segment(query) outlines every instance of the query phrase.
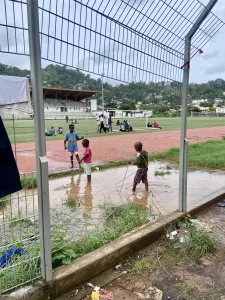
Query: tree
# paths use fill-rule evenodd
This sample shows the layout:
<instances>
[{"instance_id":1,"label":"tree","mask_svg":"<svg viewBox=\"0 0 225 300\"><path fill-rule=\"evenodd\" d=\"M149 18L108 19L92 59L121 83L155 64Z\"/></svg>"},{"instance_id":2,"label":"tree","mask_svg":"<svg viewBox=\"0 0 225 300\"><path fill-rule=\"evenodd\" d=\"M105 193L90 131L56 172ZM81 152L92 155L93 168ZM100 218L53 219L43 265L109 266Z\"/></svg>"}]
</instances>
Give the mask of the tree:
<instances>
[{"instance_id":1,"label":"tree","mask_svg":"<svg viewBox=\"0 0 225 300\"><path fill-rule=\"evenodd\" d=\"M131 103L122 103L119 108L121 110L136 110L136 107L134 102L129 102Z\"/></svg>"},{"instance_id":2,"label":"tree","mask_svg":"<svg viewBox=\"0 0 225 300\"><path fill-rule=\"evenodd\" d=\"M213 104L208 102L203 102L199 104L201 105L199 106L204 107L213 107Z\"/></svg>"},{"instance_id":3,"label":"tree","mask_svg":"<svg viewBox=\"0 0 225 300\"><path fill-rule=\"evenodd\" d=\"M104 85L104 97L106 102L111 107L115 107L115 104L112 106L111 103L123 100L123 105L120 106L124 109L124 104L126 109L135 110L135 104L140 101L144 104L149 104L155 107L155 109L161 113L166 110L161 106L168 104L170 105L165 109L178 109L181 105L181 90L182 84L176 81L172 82L167 81L155 82L131 82L128 84L125 83L114 86L105 80ZM102 78L94 78L90 75L82 72L80 70L58 65L51 64L42 69L42 76L44 85L59 88L95 90L100 92L95 97L99 104L101 103L101 96ZM225 91L225 80L219 78L202 84L192 83L189 86L189 100L200 99L207 99L208 101L203 106L212 108L215 98L224 98L223 94ZM26 77L30 75L30 70L23 70L16 67L3 64L0 63L0 74L2 75Z\"/></svg>"}]
</instances>

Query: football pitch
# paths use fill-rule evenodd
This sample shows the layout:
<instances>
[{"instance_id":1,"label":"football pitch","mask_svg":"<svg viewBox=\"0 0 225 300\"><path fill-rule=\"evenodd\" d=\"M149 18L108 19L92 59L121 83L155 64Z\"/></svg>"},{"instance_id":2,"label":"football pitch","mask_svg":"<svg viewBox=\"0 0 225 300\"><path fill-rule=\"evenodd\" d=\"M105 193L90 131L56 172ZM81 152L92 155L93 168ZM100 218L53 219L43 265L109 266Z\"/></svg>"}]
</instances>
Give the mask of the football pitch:
<instances>
[{"instance_id":1,"label":"football pitch","mask_svg":"<svg viewBox=\"0 0 225 300\"><path fill-rule=\"evenodd\" d=\"M79 124L75 124L75 130L80 136L91 137L109 135L115 135L136 133L147 132L155 132L155 130L146 129L146 118L133 118L128 120L134 131L130 133L119 132L119 126L116 126L117 119L113 119L113 130L117 130L112 133L97 133L97 123L95 119L86 119L78 120ZM15 138L17 143L34 142L34 124L33 120L15 120ZM189 117L187 125L188 129L199 128L216 127L221 126L225 126L225 117ZM181 118L153 118L148 121L157 121L162 128L161 132L162 131L179 130L180 126ZM45 127L48 131L53 126L57 131L58 127L63 127L64 132L68 131L69 122L68 125L65 120L45 120ZM14 135L13 124L12 120L3 120L11 142L14 143ZM51 137L46 137L46 140L61 140L63 139L62 135L59 135Z\"/></svg>"}]
</instances>

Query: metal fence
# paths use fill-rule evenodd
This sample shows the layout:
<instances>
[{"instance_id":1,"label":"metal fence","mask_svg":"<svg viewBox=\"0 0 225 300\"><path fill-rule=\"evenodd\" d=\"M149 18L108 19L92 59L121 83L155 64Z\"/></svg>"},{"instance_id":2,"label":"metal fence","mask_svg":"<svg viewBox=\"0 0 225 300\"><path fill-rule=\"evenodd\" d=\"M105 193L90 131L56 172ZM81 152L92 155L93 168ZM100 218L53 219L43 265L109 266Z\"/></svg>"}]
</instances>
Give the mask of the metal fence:
<instances>
[{"instance_id":1,"label":"metal fence","mask_svg":"<svg viewBox=\"0 0 225 300\"><path fill-rule=\"evenodd\" d=\"M23 190L14 194L7 196L0 200L0 232L1 236L0 247L0 254L7 250L10 258L10 251L14 250L17 253L10 259L6 265L1 265L0 272L0 291L6 290L20 285L32 280L40 275L40 255L39 251L40 237L38 227L38 223L39 219L38 215L37 192L37 179L35 170L32 172L20 173ZM26 149L20 147L16 140L28 130L33 134L33 129L27 126L22 126L17 124L17 120L13 116L13 120L5 119L3 115L2 117L9 136L11 140L16 161L18 155L24 155L28 161L31 156L35 156L35 148L31 149L28 145Z\"/></svg>"},{"instance_id":2,"label":"metal fence","mask_svg":"<svg viewBox=\"0 0 225 300\"><path fill-rule=\"evenodd\" d=\"M155 219L162 213L167 214L153 193L147 198L127 199L125 180L135 172L129 167L124 168L121 182L114 182L114 198L100 185L93 191L93 187L85 185L80 179L79 175L50 182L51 195L49 198L48 164L46 157L44 118L44 108L42 98L41 58L43 66L49 63L60 64L87 72L91 74L126 83L137 82L147 82L153 86L152 94L181 98L181 86L183 70L185 75L183 89L183 122L181 139L180 210L186 210L186 139L186 117L188 74L191 57L225 24L210 11L217 1L211 1L206 8L198 0L188 1L161 1L89 0L78 1L74 0L39 0L0 0L0 35L0 51L5 55L20 55L30 57L34 119L35 153L36 157L37 177L32 174L22 174L21 178L24 182L24 190L1 201L1 233L3 237L0 246L0 251L15 247L24 250L21 256L11 260L4 268L0 269L0 290L4 291L33 279L40 275L47 280L52 280L52 268L72 261L78 257L99 247L130 230ZM14 138L22 131L14 125ZM101 183L102 172L97 174L96 179ZM188 32L191 33L185 45L185 37ZM144 202L144 206L139 206Z\"/></svg>"}]
</instances>

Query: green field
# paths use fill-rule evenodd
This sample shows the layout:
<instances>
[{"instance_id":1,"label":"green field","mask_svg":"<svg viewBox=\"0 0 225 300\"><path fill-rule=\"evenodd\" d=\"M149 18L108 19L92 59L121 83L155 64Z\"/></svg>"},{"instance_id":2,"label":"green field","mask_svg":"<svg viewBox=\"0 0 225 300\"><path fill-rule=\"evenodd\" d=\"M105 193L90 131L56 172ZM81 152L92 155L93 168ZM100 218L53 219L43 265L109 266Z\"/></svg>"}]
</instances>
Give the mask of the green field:
<instances>
[{"instance_id":1,"label":"green field","mask_svg":"<svg viewBox=\"0 0 225 300\"><path fill-rule=\"evenodd\" d=\"M211 140L191 145L189 145L188 150L188 165L189 169L195 169L200 170L198 169L217 170L225 170L225 162L224 158L225 154L225 139L223 138L220 140ZM178 165L179 161L180 149L178 148L172 148L172 149L160 153L152 154L150 157L151 160L157 160L169 162L173 164Z\"/></svg>"},{"instance_id":2,"label":"green field","mask_svg":"<svg viewBox=\"0 0 225 300\"><path fill-rule=\"evenodd\" d=\"M17 143L30 142L34 141L34 128L32 120L15 120L15 134ZM188 128L201 128L221 126L225 126L225 117L193 117L188 119ZM78 120L79 124L75 126L78 134L87 137L101 136L108 135L108 133L97 133L97 123L95 119L88 119L84 120ZM180 130L180 118L157 118L156 122L157 121L162 128L162 131L176 130ZM137 118L135 119L130 119L129 122L133 126L134 130L132 133L149 132L155 132L150 130L146 130L145 127L146 120L143 118ZM68 128L68 124L63 120L45 120L45 127L49 130L52 125L57 129L59 127L63 127L66 132ZM13 122L10 120L4 120L4 123L11 141L12 142L14 141ZM61 140L63 135L58 135L54 137L46 137L47 140ZM113 128L114 129L118 130L120 127L115 125L116 119L114 119ZM130 134L128 133L114 132L113 135L126 134ZM135 131L136 129L143 129L143 131ZM150 119L153 121L156 119Z\"/></svg>"}]
</instances>

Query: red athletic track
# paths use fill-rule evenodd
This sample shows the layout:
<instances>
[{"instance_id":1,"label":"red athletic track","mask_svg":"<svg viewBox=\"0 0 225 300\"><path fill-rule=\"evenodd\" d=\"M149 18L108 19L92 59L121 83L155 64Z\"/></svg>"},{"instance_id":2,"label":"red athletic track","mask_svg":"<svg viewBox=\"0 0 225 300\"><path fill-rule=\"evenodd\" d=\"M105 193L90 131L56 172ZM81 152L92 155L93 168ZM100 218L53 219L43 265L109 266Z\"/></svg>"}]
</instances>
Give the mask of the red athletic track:
<instances>
[{"instance_id":1,"label":"red athletic track","mask_svg":"<svg viewBox=\"0 0 225 300\"><path fill-rule=\"evenodd\" d=\"M137 141L143 142L145 148L149 153L156 152L160 152L171 148L172 147L179 147L180 131L167 131L165 132L161 131L145 133L129 134L124 133L123 135L115 136L108 134L104 135L101 137L93 137L89 139L93 155L93 163L99 163L125 159L125 158L129 158L135 155L133 144ZM69 165L69 159L68 152L64 151L63 142L63 135L61 141L47 141L47 155L49 162L49 171L52 172L60 171L68 169ZM30 172L35 171L36 167L34 146L34 143L26 143L22 144L17 144L17 160L19 169L21 173ZM190 144L211 139L218 139L225 134L225 127L213 127L209 128L190 129L187 134ZM79 151L81 156L83 152L83 147L79 141Z\"/></svg>"}]
</instances>

